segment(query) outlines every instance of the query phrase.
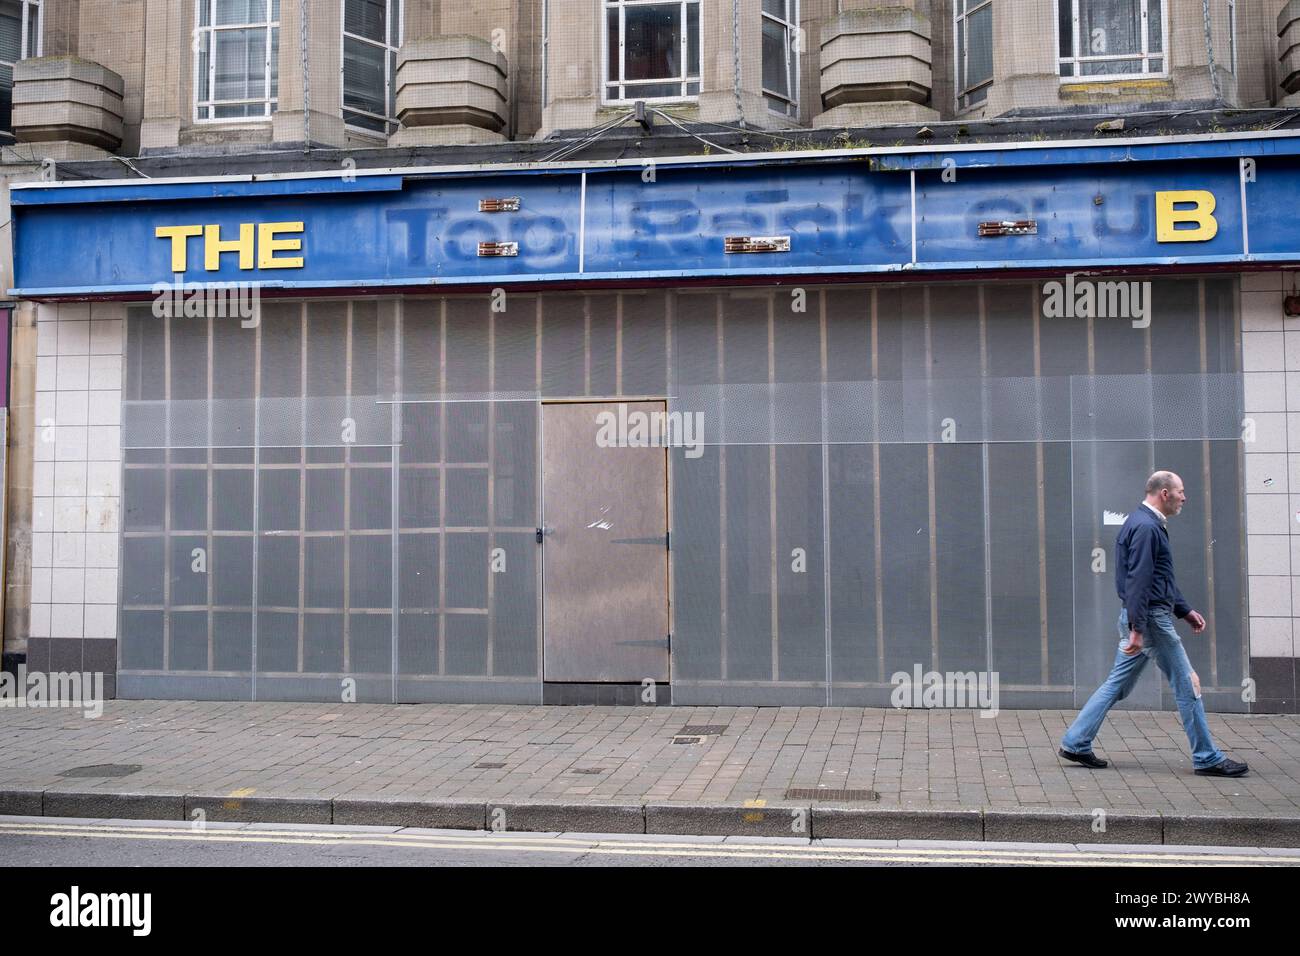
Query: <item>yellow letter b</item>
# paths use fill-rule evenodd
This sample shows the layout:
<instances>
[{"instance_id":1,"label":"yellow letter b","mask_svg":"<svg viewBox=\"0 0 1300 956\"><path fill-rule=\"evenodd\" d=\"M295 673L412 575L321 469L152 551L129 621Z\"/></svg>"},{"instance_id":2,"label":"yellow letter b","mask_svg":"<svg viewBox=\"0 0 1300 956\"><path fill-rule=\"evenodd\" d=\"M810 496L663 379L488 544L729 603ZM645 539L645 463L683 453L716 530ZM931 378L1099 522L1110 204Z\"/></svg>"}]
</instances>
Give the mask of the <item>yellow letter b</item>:
<instances>
[{"instance_id":1,"label":"yellow letter b","mask_svg":"<svg viewBox=\"0 0 1300 956\"><path fill-rule=\"evenodd\" d=\"M1214 238L1218 229L1217 221L1212 214L1216 206L1216 199L1213 193L1207 190L1183 190L1179 191L1156 191L1157 242L1202 242ZM1193 228L1175 228L1178 223L1196 223ZM1195 205L1190 209L1175 209L1178 203Z\"/></svg>"}]
</instances>

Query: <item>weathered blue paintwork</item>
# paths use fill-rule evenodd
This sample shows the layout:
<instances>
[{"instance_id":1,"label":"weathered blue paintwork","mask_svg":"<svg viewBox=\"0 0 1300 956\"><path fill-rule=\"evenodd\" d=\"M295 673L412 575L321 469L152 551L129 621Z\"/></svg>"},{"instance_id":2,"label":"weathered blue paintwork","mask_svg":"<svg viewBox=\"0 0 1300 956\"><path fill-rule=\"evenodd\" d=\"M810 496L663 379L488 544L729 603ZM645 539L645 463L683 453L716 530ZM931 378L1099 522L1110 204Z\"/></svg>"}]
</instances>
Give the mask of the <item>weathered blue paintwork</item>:
<instances>
[{"instance_id":1,"label":"weathered blue paintwork","mask_svg":"<svg viewBox=\"0 0 1300 956\"><path fill-rule=\"evenodd\" d=\"M821 155L589 168L385 172L378 175L50 186L13 190L16 287L11 294L28 297L146 293L157 283L175 281L254 281L289 289L526 283L601 279L626 281L745 276L822 276L896 272L1300 261L1300 137L1210 138L1193 142L974 150ZM203 269L202 239L190 239L185 275L172 274L169 241L155 237L156 226L219 223L224 239L235 238L240 223L303 222L303 268L240 271L236 253L224 253L217 272ZM1158 242L1154 217L1157 190L1208 190L1215 195L1218 234L1204 242ZM727 235L789 235L788 254L727 255L722 246ZM977 238L980 221L1030 218L1039 222L1035 236ZM478 242L514 239L520 248L515 258L480 258ZM521 213L479 213L479 198L521 196ZM1242 157L1253 160L1253 181L1242 182Z\"/></svg>"}]
</instances>

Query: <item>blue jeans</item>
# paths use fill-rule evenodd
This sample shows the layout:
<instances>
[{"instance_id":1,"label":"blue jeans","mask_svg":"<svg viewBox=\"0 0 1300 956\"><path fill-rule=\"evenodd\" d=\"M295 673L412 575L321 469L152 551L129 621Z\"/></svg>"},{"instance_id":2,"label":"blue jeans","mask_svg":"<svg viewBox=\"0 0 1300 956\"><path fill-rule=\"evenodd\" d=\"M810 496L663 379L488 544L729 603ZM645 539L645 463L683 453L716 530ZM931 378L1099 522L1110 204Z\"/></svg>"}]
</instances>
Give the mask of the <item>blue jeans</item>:
<instances>
[{"instance_id":1,"label":"blue jeans","mask_svg":"<svg viewBox=\"0 0 1300 956\"><path fill-rule=\"evenodd\" d=\"M1203 703L1193 684L1193 671L1174 625L1171 610L1156 607L1150 612L1148 632L1143 634L1143 650L1130 656L1122 653L1128 642L1129 630L1126 610L1121 610L1118 627L1121 638L1113 667L1106 681L1094 692L1062 739L1061 745L1064 750L1079 754L1091 754L1093 742L1110 708L1130 693L1151 657L1155 659L1171 685L1191 747L1194 769L1202 769L1218 765L1226 756L1215 747L1209 730Z\"/></svg>"}]
</instances>

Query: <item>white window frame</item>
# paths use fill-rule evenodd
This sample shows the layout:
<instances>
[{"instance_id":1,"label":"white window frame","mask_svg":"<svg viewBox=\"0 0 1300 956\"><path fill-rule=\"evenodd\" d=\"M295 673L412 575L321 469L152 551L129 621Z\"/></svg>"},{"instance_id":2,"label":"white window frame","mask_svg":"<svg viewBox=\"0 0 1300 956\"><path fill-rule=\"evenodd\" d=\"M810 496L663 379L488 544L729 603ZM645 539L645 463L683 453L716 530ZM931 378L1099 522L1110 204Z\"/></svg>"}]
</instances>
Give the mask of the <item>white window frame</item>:
<instances>
[{"instance_id":1,"label":"white window frame","mask_svg":"<svg viewBox=\"0 0 1300 956\"><path fill-rule=\"evenodd\" d=\"M42 0L22 0L22 10L20 28L20 55L15 62L0 61L0 64L12 68L21 60L40 56L43 42L43 7ZM30 18L34 12L36 16L35 50L30 49L28 41L31 34L30 27Z\"/></svg>"},{"instance_id":2,"label":"white window frame","mask_svg":"<svg viewBox=\"0 0 1300 956\"><path fill-rule=\"evenodd\" d=\"M984 0L963 12L961 8L961 0L955 0L953 7L954 92L956 108L960 111L977 108L984 105L987 99L987 92L995 79L992 75L986 80L976 86L967 88L964 84L963 57L965 51L957 40L962 33L958 24L984 9L993 7L993 0ZM979 91L984 91L980 99L963 102L964 99ZM968 28L964 33L965 44L969 47L970 33Z\"/></svg>"},{"instance_id":3,"label":"white window frame","mask_svg":"<svg viewBox=\"0 0 1300 956\"><path fill-rule=\"evenodd\" d=\"M800 70L799 52L795 47L794 38L799 35L799 0L786 0L786 13L791 19L786 20L770 14L760 6L763 21L771 21L785 29L785 49L787 80L790 91L788 95L777 93L762 86L762 95L783 101L787 104L784 112L768 103L769 111L788 116L797 116L799 111L799 92ZM760 62L760 80L762 75L762 66Z\"/></svg>"},{"instance_id":4,"label":"white window frame","mask_svg":"<svg viewBox=\"0 0 1300 956\"><path fill-rule=\"evenodd\" d=\"M705 25L703 0L602 0L600 13L601 57L600 73L601 105L624 105L640 100L651 103L697 102L699 93L687 93L689 84L695 84L698 90L702 85L703 40ZM663 6L677 4L682 25L680 57L681 77L628 81L623 80L626 70L626 8L642 6ZM619 17L619 78L608 77L609 48L608 12L617 8ZM687 27L689 20L687 13L690 6L696 7L698 29L697 46L700 52L701 74L692 76L689 71L688 55L690 38ZM636 87L678 83L681 91L678 95L654 97L635 96ZM617 86L619 96L611 96L610 86Z\"/></svg>"},{"instance_id":5,"label":"white window frame","mask_svg":"<svg viewBox=\"0 0 1300 956\"><path fill-rule=\"evenodd\" d=\"M1057 6L1054 22L1054 49L1057 54L1058 76L1062 65L1072 65L1072 75L1058 77L1061 83L1090 83L1127 81L1137 78L1161 78L1170 76L1170 39L1168 0L1135 0L1141 4L1141 52L1099 55L1079 53L1081 41L1079 6L1085 0L1056 0ZM1134 60L1141 60L1141 71L1117 74L1083 74L1082 65L1095 62ZM1072 18L1072 55L1067 57L1060 56L1060 6L1063 2L1071 4ZM1161 19L1161 51L1151 51L1148 12L1151 4L1159 4ZM1155 58L1161 59L1161 70L1150 70L1150 61Z\"/></svg>"},{"instance_id":6,"label":"white window frame","mask_svg":"<svg viewBox=\"0 0 1300 956\"><path fill-rule=\"evenodd\" d=\"M19 56L14 62L0 61L0 65L8 66L10 70L10 115L8 129L12 129L12 107L13 71L17 62L28 58L40 56L43 39L43 6L40 0L22 0L20 23ZM35 18L35 50L31 49L28 41L32 34L31 27L31 18L34 14Z\"/></svg>"},{"instance_id":7,"label":"white window frame","mask_svg":"<svg viewBox=\"0 0 1300 956\"><path fill-rule=\"evenodd\" d=\"M381 44L370 38L347 32L345 28L347 0L339 0L340 4L340 111L346 129L361 135L384 137L391 135L400 125L395 109L396 56L404 40L405 17L404 12L404 0L386 0L385 39ZM345 52L348 39L383 49L385 78L384 95L385 104L394 104L392 116L384 116L345 105ZM354 114L385 122L385 130L381 131L349 122L349 117ZM390 45L387 38L393 33L387 28L395 12L397 17L396 44Z\"/></svg>"},{"instance_id":8,"label":"white window frame","mask_svg":"<svg viewBox=\"0 0 1300 956\"><path fill-rule=\"evenodd\" d=\"M275 0L266 0L266 20L216 26L215 0L195 0L194 8L192 51L193 67L193 119L196 124L222 124L262 122L270 119L278 104L278 94L272 97L272 30L279 30L280 22L275 17ZM216 100L210 96L215 91L216 73L216 50L215 33L224 31L256 29L265 28L265 57L263 69L264 89L262 97L232 100ZM212 115L218 107L261 103L264 107L262 116L218 117ZM201 36L208 33L208 76L202 79L199 73ZM208 6L210 25L200 26L200 12L204 5ZM201 98L200 91L209 95Z\"/></svg>"}]
</instances>

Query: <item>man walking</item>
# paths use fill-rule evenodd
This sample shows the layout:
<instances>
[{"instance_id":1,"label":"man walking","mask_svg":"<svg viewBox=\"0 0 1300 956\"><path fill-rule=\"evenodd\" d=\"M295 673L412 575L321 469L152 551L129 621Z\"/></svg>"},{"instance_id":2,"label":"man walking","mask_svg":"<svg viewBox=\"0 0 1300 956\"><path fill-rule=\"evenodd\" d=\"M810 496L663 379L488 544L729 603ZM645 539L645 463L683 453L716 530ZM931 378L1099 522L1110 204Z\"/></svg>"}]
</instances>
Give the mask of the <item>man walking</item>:
<instances>
[{"instance_id":1,"label":"man walking","mask_svg":"<svg viewBox=\"0 0 1300 956\"><path fill-rule=\"evenodd\" d=\"M1059 756L1091 768L1105 768L1108 762L1092 753L1092 744L1110 708L1129 694L1152 656L1172 687L1192 751L1195 774L1231 777L1245 775L1248 766L1227 757L1214 746L1208 726L1197 676L1192 668L1173 624L1173 617L1186 618L1197 635L1205 629L1205 619L1190 607L1176 586L1166 523L1167 517L1178 514L1186 500L1182 480L1173 472L1157 471L1147 480L1145 501L1128 516L1116 539L1115 582L1122 609L1117 623L1121 639L1114 664L1106 681L1092 695L1062 739Z\"/></svg>"}]
</instances>

